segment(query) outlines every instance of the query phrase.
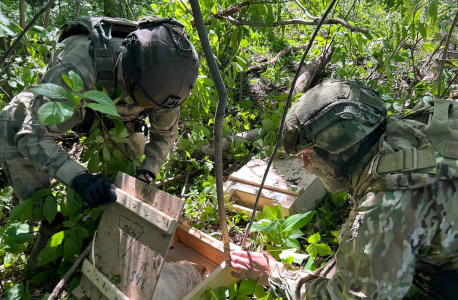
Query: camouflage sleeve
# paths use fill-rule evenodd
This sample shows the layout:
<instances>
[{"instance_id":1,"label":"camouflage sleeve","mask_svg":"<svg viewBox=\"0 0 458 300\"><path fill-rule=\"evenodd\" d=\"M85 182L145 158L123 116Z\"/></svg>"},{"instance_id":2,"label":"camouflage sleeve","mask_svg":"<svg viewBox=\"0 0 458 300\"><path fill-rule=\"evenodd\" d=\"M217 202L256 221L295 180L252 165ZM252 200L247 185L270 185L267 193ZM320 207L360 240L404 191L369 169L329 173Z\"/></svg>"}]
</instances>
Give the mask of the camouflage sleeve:
<instances>
[{"instance_id":1,"label":"camouflage sleeve","mask_svg":"<svg viewBox=\"0 0 458 300\"><path fill-rule=\"evenodd\" d=\"M332 279L317 277L305 271L291 272L277 266L272 270L269 280L278 295L290 300L313 299L402 299L409 290L414 276L416 247L419 247L418 229L421 225L421 219L417 210L405 211L412 198L412 190L405 191L389 191L373 193L369 193L360 200L359 206L351 212L349 219L340 232L340 241L339 248L336 254L337 264L337 272Z\"/></svg>"},{"instance_id":2,"label":"camouflage sleeve","mask_svg":"<svg viewBox=\"0 0 458 300\"><path fill-rule=\"evenodd\" d=\"M145 159L138 169L141 170L147 170L152 172L156 177L170 150L175 142L178 131L178 121L180 114L180 107L171 110L161 109L153 111L148 114L150 124L149 133L149 141L145 147Z\"/></svg>"},{"instance_id":3,"label":"camouflage sleeve","mask_svg":"<svg viewBox=\"0 0 458 300\"><path fill-rule=\"evenodd\" d=\"M39 123L37 113L39 108L44 104L50 101L47 97L39 96L34 99L28 114L25 119L23 124L15 137L15 142L20 153L31 162L36 169L50 177L58 180L69 187L71 182L76 175L87 170L86 168L70 158L68 154L55 142L55 138L65 133L84 119L84 110L77 110L71 118L63 123L55 125L46 126ZM61 79L60 74L66 73L65 68L60 64L51 68L46 74L44 78L45 82L49 82L65 86ZM61 102L67 100L57 100Z\"/></svg>"}]
</instances>

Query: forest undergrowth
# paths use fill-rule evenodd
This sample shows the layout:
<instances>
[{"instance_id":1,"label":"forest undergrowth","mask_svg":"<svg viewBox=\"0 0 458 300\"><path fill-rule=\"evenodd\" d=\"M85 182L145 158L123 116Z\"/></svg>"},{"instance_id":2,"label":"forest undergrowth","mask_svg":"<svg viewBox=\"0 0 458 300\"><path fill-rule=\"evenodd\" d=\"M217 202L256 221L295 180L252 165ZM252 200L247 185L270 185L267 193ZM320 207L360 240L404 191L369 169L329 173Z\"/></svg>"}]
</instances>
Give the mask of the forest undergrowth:
<instances>
[{"instance_id":1,"label":"forest undergrowth","mask_svg":"<svg viewBox=\"0 0 458 300\"><path fill-rule=\"evenodd\" d=\"M342 79L359 80L379 92L390 114L408 113L434 98L446 97L451 90L457 88L458 66L457 33L451 24L458 13L456 1L420 0L398 1L340 0L320 31L304 66L293 96L296 102L306 89L328 79ZM245 1L223 0L218 2L202 0L201 5L210 43L228 93L228 102L223 129L225 143L223 159L225 179L253 158L267 159L272 152L288 92L302 54L317 23L330 1L307 0ZM20 203L7 183L6 176L0 161L0 297L11 300L45 299L93 237L100 217L101 209L91 209L70 189L54 181L53 188L42 192L35 197L45 199L38 205L34 205L33 200ZM200 60L199 76L190 96L182 106L177 141L156 179L155 186L185 201L183 214L193 226L221 240L217 203L212 146L214 118L218 96L200 45L189 4L185 1L129 1L137 18L151 14L174 17L182 22L197 50ZM294 216L296 227L285 230L284 224L289 222L278 207L267 208L258 213L249 242L253 250L266 250L293 269L315 270L326 263L337 249L338 232L352 207L348 194L327 194L314 210ZM133 19L124 1L82 1L56 0L47 12L42 15L0 67L0 108L6 107L13 97L31 85L38 84L53 51L63 46L55 40L61 26L78 16L112 15ZM86 166L90 172L102 172L113 179L119 170L133 176L141 160L128 161L96 124L86 136L70 131L57 141L73 158ZM0 56L4 54L43 4L41 0L3 0L0 4ZM37 216L52 222L58 213L64 216L65 233L53 237L42 254L42 263L55 262L44 271L35 274L28 265L28 257L38 231L38 224L30 220ZM229 234L233 243L240 245L248 220L247 215L228 213ZM276 299L270 292L245 282L236 287L236 299ZM78 285L81 275L78 271L61 295L62 299L71 298L70 291ZM112 134L120 142L124 142L126 131L122 122L118 122ZM78 79L71 74L65 74L71 79L69 87L75 95L81 95L77 89ZM225 291L214 291L213 299L231 299ZM417 291L412 289L406 299L426 299ZM266 224L278 224L274 232L266 230Z\"/></svg>"}]
</instances>

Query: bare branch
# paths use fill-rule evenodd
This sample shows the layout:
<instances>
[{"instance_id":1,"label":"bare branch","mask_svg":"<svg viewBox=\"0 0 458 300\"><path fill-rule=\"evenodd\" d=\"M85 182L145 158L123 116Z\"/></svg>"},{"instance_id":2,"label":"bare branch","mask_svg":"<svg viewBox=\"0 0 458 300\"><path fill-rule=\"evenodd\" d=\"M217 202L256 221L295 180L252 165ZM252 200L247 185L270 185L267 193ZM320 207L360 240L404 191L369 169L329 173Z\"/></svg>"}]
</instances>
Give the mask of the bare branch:
<instances>
[{"instance_id":1,"label":"bare branch","mask_svg":"<svg viewBox=\"0 0 458 300\"><path fill-rule=\"evenodd\" d=\"M252 66L249 67L247 72L255 72L264 70L270 65L271 65L275 64L278 59L296 50L301 50L305 49L308 45L309 44L304 44L302 45L294 46L290 46L286 48L281 51L274 57L270 60L262 63L258 65Z\"/></svg>"},{"instance_id":2,"label":"bare branch","mask_svg":"<svg viewBox=\"0 0 458 300\"><path fill-rule=\"evenodd\" d=\"M83 261L85 257L89 254L92 248L92 242L93 244L92 240L87 246L83 252L77 259L71 268L59 282L51 294L48 298L48 300L52 300L57 299L64 285L68 283Z\"/></svg>"},{"instance_id":3,"label":"bare branch","mask_svg":"<svg viewBox=\"0 0 458 300\"><path fill-rule=\"evenodd\" d=\"M312 16L307 10L300 2L299 0L295 0L296 4L302 9L305 15L309 18L313 20L319 20L319 17Z\"/></svg>"},{"instance_id":4,"label":"bare branch","mask_svg":"<svg viewBox=\"0 0 458 300\"><path fill-rule=\"evenodd\" d=\"M442 74L444 66L444 63L447 56L448 45L449 45L453 30L458 21L458 12L457 12L454 18L448 34L443 53L442 59L440 62L438 78L438 86L437 97L440 97L441 93Z\"/></svg>"},{"instance_id":5,"label":"bare branch","mask_svg":"<svg viewBox=\"0 0 458 300\"><path fill-rule=\"evenodd\" d=\"M265 22L255 22L247 20L237 20L229 16L224 18L232 24L238 26L243 25L247 26L264 27L275 27L289 25L306 25L315 26L319 24L319 19L310 21L301 19L293 19L285 20L274 22L270 25ZM350 24L342 19L328 19L330 20L325 20L324 24L339 24L353 31L363 33L369 33L369 30L365 28L361 28Z\"/></svg>"},{"instance_id":6,"label":"bare branch","mask_svg":"<svg viewBox=\"0 0 458 300\"><path fill-rule=\"evenodd\" d=\"M238 3L224 10L220 11L219 11L215 14L211 16L218 19L223 19L226 17L231 16L237 13L242 10L250 4L248 1L246 2Z\"/></svg>"}]
</instances>

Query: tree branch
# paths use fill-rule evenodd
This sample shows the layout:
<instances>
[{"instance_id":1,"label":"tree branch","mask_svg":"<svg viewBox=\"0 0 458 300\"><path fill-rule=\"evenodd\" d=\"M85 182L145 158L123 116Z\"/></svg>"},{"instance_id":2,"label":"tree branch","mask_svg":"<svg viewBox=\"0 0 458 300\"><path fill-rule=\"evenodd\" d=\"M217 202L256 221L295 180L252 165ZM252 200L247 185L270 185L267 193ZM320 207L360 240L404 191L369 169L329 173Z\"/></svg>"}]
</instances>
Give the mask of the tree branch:
<instances>
[{"instance_id":1,"label":"tree branch","mask_svg":"<svg viewBox=\"0 0 458 300\"><path fill-rule=\"evenodd\" d=\"M222 126L225 114L225 110L228 96L220 73L209 42L202 14L198 0L190 0L190 2L193 13L195 24L205 57L218 94L218 102L216 110L214 125L215 162L216 183L218 207L219 213L222 236L225 246L229 247L229 236L228 232L225 207L223 189L223 168L221 143L222 135Z\"/></svg>"},{"instance_id":2,"label":"tree branch","mask_svg":"<svg viewBox=\"0 0 458 300\"><path fill-rule=\"evenodd\" d=\"M438 78L438 86L437 97L440 97L441 93L441 84L443 68L444 68L444 64L447 54L448 46L450 42L451 36L452 36L453 30L458 20L458 12L457 12L454 18L448 34L443 53L442 59L440 62Z\"/></svg>"},{"instance_id":3,"label":"tree branch","mask_svg":"<svg viewBox=\"0 0 458 300\"><path fill-rule=\"evenodd\" d=\"M85 257L89 254L92 248L92 242L93 244L92 240L87 246L83 252L77 259L71 268L59 282L56 286L51 294L48 298L48 300L52 300L57 299L57 298L65 284L71 279L76 271L83 261Z\"/></svg>"},{"instance_id":4,"label":"tree branch","mask_svg":"<svg viewBox=\"0 0 458 300\"><path fill-rule=\"evenodd\" d=\"M271 65L275 64L278 59L296 50L301 50L305 49L308 45L309 44L304 44L302 45L294 46L290 46L286 48L281 51L274 57L270 60L254 66L250 66L246 72L255 72L264 70L270 65Z\"/></svg>"},{"instance_id":5,"label":"tree branch","mask_svg":"<svg viewBox=\"0 0 458 300\"><path fill-rule=\"evenodd\" d=\"M270 25L265 22L255 22L247 20L239 20L235 19L230 16L224 18L232 24L236 26L245 25L245 26L266 27L275 27L289 25L306 25L315 26L319 24L319 19L310 20L296 19L291 19L274 22ZM363 28L358 27L350 24L342 19L329 19L325 20L324 24L339 24L353 31L363 33L369 33L369 29Z\"/></svg>"},{"instance_id":6,"label":"tree branch","mask_svg":"<svg viewBox=\"0 0 458 300\"><path fill-rule=\"evenodd\" d=\"M17 38L4 54L0 61L0 65L2 65L20 41L25 35L28 30L36 23L41 15L45 12L47 8L51 6L54 1L55 0L49 0L40 10L23 30L19 35Z\"/></svg>"}]
</instances>

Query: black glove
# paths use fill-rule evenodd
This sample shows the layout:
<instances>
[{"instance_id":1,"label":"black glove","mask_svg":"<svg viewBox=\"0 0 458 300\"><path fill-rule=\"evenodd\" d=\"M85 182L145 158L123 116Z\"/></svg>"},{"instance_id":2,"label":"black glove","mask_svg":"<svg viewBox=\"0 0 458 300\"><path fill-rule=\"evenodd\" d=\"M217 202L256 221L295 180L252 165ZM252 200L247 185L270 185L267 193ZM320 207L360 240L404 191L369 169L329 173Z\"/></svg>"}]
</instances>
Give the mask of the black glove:
<instances>
[{"instance_id":1,"label":"black glove","mask_svg":"<svg viewBox=\"0 0 458 300\"><path fill-rule=\"evenodd\" d=\"M149 184L155 179L155 175L151 172L147 170L139 170L137 173L137 179L138 179L148 184ZM146 179L146 180L138 176L143 175Z\"/></svg>"},{"instance_id":2,"label":"black glove","mask_svg":"<svg viewBox=\"0 0 458 300\"><path fill-rule=\"evenodd\" d=\"M115 190L115 188L110 180L106 177L102 175L94 175L86 173L78 176L74 178L73 183L73 188L83 199L87 203L92 207L96 207L104 203L113 202L117 200L117 196Z\"/></svg>"}]
</instances>

